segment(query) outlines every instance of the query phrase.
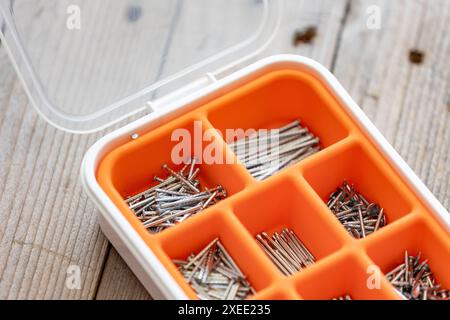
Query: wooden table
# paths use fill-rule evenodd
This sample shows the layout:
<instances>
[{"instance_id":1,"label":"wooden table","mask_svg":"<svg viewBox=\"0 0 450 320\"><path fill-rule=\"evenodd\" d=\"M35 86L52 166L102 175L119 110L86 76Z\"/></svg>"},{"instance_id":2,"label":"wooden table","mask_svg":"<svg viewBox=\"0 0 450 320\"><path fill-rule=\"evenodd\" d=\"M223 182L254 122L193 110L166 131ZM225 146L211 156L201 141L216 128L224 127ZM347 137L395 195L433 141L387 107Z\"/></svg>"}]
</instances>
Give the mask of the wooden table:
<instances>
[{"instance_id":1,"label":"wooden table","mask_svg":"<svg viewBox=\"0 0 450 320\"><path fill-rule=\"evenodd\" d=\"M316 59L331 70L381 131L446 208L450 207L450 43L450 2L446 0L314 0L286 0L287 9L284 15L282 28L275 41L264 55L279 53L295 53ZM88 135L74 135L57 130L40 118L31 106L4 49L0 49L0 299L150 299L148 295L114 249L100 231L93 203L84 195L79 179L80 163L85 152L104 132ZM66 285L67 268L72 265L80 266L81 289L69 290ZM381 30L367 28L368 13L366 9L375 4L381 8ZM314 25L318 33L314 39L293 45L293 33ZM411 63L410 51L415 49L424 54L422 63ZM186 10L182 5L176 10Z\"/></svg>"}]
</instances>

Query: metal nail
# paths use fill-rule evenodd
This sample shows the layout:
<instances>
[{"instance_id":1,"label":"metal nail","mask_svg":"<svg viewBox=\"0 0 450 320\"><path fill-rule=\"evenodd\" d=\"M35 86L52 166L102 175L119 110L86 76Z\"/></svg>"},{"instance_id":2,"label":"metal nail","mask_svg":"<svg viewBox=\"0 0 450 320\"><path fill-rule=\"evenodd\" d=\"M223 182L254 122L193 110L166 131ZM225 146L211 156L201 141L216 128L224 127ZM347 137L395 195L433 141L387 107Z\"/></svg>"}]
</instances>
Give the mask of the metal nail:
<instances>
[{"instance_id":1,"label":"metal nail","mask_svg":"<svg viewBox=\"0 0 450 320\"><path fill-rule=\"evenodd\" d=\"M177 265L179 270L196 293L199 298L203 300L242 300L256 292L246 279L246 277L239 268L217 237L197 254L191 254L186 260L174 259L173 262Z\"/></svg>"}]
</instances>

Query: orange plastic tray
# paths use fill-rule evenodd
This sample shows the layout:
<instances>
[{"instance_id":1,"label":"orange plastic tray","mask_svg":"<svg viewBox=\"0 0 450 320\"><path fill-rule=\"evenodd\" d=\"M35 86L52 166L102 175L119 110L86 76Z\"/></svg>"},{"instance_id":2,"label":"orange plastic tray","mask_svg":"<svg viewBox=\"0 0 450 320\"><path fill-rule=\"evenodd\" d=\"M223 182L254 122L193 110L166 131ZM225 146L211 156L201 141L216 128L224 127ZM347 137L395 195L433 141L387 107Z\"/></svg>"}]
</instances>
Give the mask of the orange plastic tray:
<instances>
[{"instance_id":1,"label":"orange plastic tray","mask_svg":"<svg viewBox=\"0 0 450 320\"><path fill-rule=\"evenodd\" d=\"M246 275L257 292L251 299L328 299L349 293L354 299L400 299L386 278L382 277L380 289L367 289L368 266L377 265L385 273L402 261L405 248L411 255L421 251L423 257L429 259L429 263L439 282L450 289L450 237L407 184L396 172L320 80L305 71L277 70L266 74L216 99L198 107L135 140L122 145L105 156L96 174L100 185L190 298L196 299L196 295L172 263L172 259L183 259L193 252L198 252L217 236ZM177 128L185 128L193 132L196 119L202 121L203 130L214 129L213 140L224 152L224 156L235 157L218 132L225 133L226 128L274 128L295 120L299 120L321 139L322 151L284 170L262 182L255 180L241 164L202 164L200 178L203 186L223 185L229 194L227 199L183 222L158 234L149 234L125 203L124 198L149 188L155 175L164 176L161 165L170 162L171 151L176 142L171 142L171 132ZM362 240L352 238L327 207L324 201L346 179L353 184L370 201L379 203L385 210L388 225ZM256 243L254 236L263 230L273 232L284 227L292 228L316 257L317 263L290 277L283 276Z\"/></svg>"}]
</instances>

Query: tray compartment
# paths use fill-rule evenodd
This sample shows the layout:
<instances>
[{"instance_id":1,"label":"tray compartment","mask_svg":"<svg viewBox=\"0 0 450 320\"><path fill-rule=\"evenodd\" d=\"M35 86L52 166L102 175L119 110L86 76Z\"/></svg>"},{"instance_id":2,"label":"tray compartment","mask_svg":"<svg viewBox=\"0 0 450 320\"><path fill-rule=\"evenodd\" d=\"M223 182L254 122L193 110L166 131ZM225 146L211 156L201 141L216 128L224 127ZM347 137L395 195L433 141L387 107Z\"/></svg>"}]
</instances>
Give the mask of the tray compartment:
<instances>
[{"instance_id":1,"label":"tray compartment","mask_svg":"<svg viewBox=\"0 0 450 320\"><path fill-rule=\"evenodd\" d=\"M240 269L247 277L248 281L253 287L257 293L271 285L276 279L272 271L265 263L262 256L254 250L254 244L250 242L248 238L242 236L241 227L230 211L223 209L217 210L211 209L211 212L206 215L199 214L181 224L158 235L158 239L161 245L164 254L161 258L168 269L189 296L191 298L197 299L195 293L177 269L171 259L185 259L192 253L198 253L212 241L216 238L219 238L221 242Z\"/></svg>"},{"instance_id":2,"label":"tray compartment","mask_svg":"<svg viewBox=\"0 0 450 320\"><path fill-rule=\"evenodd\" d=\"M242 138L242 134L232 138L226 136L226 129L243 129L243 131L250 129L268 129L279 128L297 119L312 132L321 139L321 147L325 148L345 138L348 134L352 126L345 114L330 93L320 81L310 74L301 71L285 70L279 70L265 75L218 99L209 105L207 111L209 119L214 127L225 136L225 140L229 143Z\"/></svg>"},{"instance_id":3,"label":"tray compartment","mask_svg":"<svg viewBox=\"0 0 450 320\"><path fill-rule=\"evenodd\" d=\"M303 174L305 178L323 201L325 207L331 193L332 194L346 179L349 184L354 184L357 191L363 195L368 201L377 203L383 208L387 221L387 225L376 232L367 236L369 237L379 232L412 211L412 200L411 195L407 192L407 188L387 163L375 152L369 147L364 146L358 140L352 139L348 139L337 146L330 152L325 152L313 161L308 161L303 168ZM334 217L334 214L327 208L328 212Z\"/></svg>"},{"instance_id":4,"label":"tray compartment","mask_svg":"<svg viewBox=\"0 0 450 320\"><path fill-rule=\"evenodd\" d=\"M404 258L405 250L407 250L409 255L416 255L421 251L421 261L427 258L431 270L439 283L448 290L450 290L450 276L449 272L450 260L450 244L448 241L448 236L432 218L423 217L419 214L415 214L399 222L396 226L377 236L366 240L364 244L370 257L381 269L383 273L387 273L403 262Z\"/></svg>"},{"instance_id":5,"label":"tray compartment","mask_svg":"<svg viewBox=\"0 0 450 320\"><path fill-rule=\"evenodd\" d=\"M233 212L251 235L256 243L255 236L263 230L271 236L274 232L278 232L285 228L292 229L316 259L316 263L325 257L339 250L347 240L345 232L336 228L333 220L318 202L312 201L307 189L303 188L301 184L293 177L285 177L281 179L274 179L271 184L266 184L239 198L233 204ZM282 274L260 247L257 247L280 274Z\"/></svg>"},{"instance_id":6,"label":"tray compartment","mask_svg":"<svg viewBox=\"0 0 450 320\"><path fill-rule=\"evenodd\" d=\"M99 178L111 183L113 188L124 198L145 190L156 184L153 179L155 175L165 179L169 174L161 167L164 163L177 172L185 164L174 164L172 158L176 160L187 161L192 157L203 159L203 154L209 150L215 149L222 153L217 159L226 161L226 156L233 156L228 154L222 140L216 134L208 122L202 119L191 118L181 122L176 121L153 131L112 151L105 159L100 169ZM242 190L245 186L246 182L239 170L239 168L231 164L209 164L204 161L196 167L201 168L198 177L202 187L213 188L220 184L226 189L228 197ZM189 135L193 138L187 141L185 150L191 152L177 152L180 150L177 146L181 140L172 141L172 134L177 129L185 136ZM194 138L199 131L211 133L209 142ZM176 156L172 157L172 150Z\"/></svg>"},{"instance_id":7,"label":"tray compartment","mask_svg":"<svg viewBox=\"0 0 450 320\"><path fill-rule=\"evenodd\" d=\"M381 280L379 288L374 288L370 289L367 284L367 280L369 275L368 269L371 264L370 260L362 253L358 250L345 250L325 261L321 265L316 268L309 270L307 274L300 274L296 280L296 287L299 293L304 299L311 300L330 300L346 294L349 294L353 300L384 300L397 298L390 289L390 285L384 277Z\"/></svg>"}]
</instances>

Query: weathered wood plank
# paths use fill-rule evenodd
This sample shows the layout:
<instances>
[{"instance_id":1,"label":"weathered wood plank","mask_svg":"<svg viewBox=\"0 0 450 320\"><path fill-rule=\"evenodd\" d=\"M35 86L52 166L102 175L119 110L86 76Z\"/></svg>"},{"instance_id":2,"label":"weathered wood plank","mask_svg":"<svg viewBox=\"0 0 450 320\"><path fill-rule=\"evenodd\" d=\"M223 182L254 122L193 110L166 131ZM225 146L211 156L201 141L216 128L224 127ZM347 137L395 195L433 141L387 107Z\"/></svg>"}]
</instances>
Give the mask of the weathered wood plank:
<instances>
[{"instance_id":1,"label":"weathered wood plank","mask_svg":"<svg viewBox=\"0 0 450 320\"><path fill-rule=\"evenodd\" d=\"M448 22L450 18L450 2L444 0L428 1L418 0L382 1L362 0L352 2L350 14L345 28L337 57L335 74L375 124L446 208L450 208L450 168L449 164L450 146L450 115L448 104L450 93L450 26ZM381 30L372 30L367 28L367 8L374 5L379 6L381 14ZM411 64L408 53L413 49L420 50L425 54L423 64Z\"/></svg>"},{"instance_id":2,"label":"weathered wood plank","mask_svg":"<svg viewBox=\"0 0 450 320\"><path fill-rule=\"evenodd\" d=\"M2 222L0 229L0 299L89 299L95 296L109 244L99 229L94 206L83 192L79 178L79 174L82 158L89 147L106 132L83 136L68 134L54 128L41 119L32 108L4 50L0 49L1 74L0 79L0 197L0 218ZM31 7L21 6L22 2L16 2L24 23L31 24L22 26L29 32L27 41L33 45L33 56L42 70L47 72L46 84L57 90L58 79L54 77L63 66L64 54L59 53L64 50L69 54L77 49L70 43L58 38L58 33L53 34L40 44L35 40L45 38L46 29L40 29L43 16L50 11L35 10ZM71 289L66 283L68 276L67 271L70 266L80 267L80 288ZM110 28L111 21L97 18L95 22L98 28ZM75 105L87 105L84 96L73 97ZM45 54L53 47L60 50L53 60ZM76 72L69 63L63 77L69 77ZM81 54L88 54L92 48L78 48ZM118 81L113 81L107 90L115 90ZM93 111L88 109L76 109L80 114ZM108 56L103 55L101 63L108 64ZM103 10L103 6L93 6L91 10ZM153 74L157 75L158 63L153 68ZM148 48L149 53L154 45L150 42ZM148 76L151 77L152 70L148 70ZM68 95L77 91L75 87ZM61 3L54 2L55 8ZM96 12L88 12L95 17ZM110 59L118 59L113 54ZM129 79L124 78L125 86ZM48 71L44 68L56 68ZM154 20L147 27L153 26ZM146 29L145 20L142 27ZM124 3L117 4L122 8Z\"/></svg>"},{"instance_id":3,"label":"weathered wood plank","mask_svg":"<svg viewBox=\"0 0 450 320\"><path fill-rule=\"evenodd\" d=\"M282 23L279 32L273 42L262 56L284 53L296 54L309 57L319 62L328 68L332 67L336 50L339 44L339 40L343 25L343 21L347 14L349 0L339 0L335 1L331 0L310 1L304 0L288 0L284 2L284 9ZM310 27L316 28L316 36L312 38L310 42L294 44L294 34L298 31L305 31Z\"/></svg>"},{"instance_id":4,"label":"weathered wood plank","mask_svg":"<svg viewBox=\"0 0 450 320\"><path fill-rule=\"evenodd\" d=\"M99 285L98 292L96 296L96 300L148 300L152 298L143 287L137 278L133 274L114 248L111 248L103 273L103 276Z\"/></svg>"},{"instance_id":5,"label":"weathered wood plank","mask_svg":"<svg viewBox=\"0 0 450 320\"><path fill-rule=\"evenodd\" d=\"M76 146L80 138L71 137L49 127L32 112L20 84L14 76L11 97L1 105L3 120L1 129L2 135L1 147L3 156L0 168L8 170L2 181L0 205L1 225L0 266L0 297L8 298L62 297L54 292L45 294L48 282L40 282L49 276L54 282L57 278L55 272L50 272L53 261L60 260L57 273L64 272L71 263L80 265L84 281L91 272L100 272L95 268L101 261L101 252L105 250L107 243L100 237L92 205L83 210L87 199L81 195L80 185L74 188L70 181L70 175L75 177L78 170L73 163L75 158L68 145ZM66 198L74 195L83 207L66 210L69 203L60 202ZM74 234L71 246L67 245L65 237ZM79 219L71 224L65 224L64 218ZM91 233L94 237L81 238L77 236L78 232L81 237ZM5 65L2 70L8 71L11 67ZM4 138L12 134L10 142ZM82 222L84 211L87 219ZM7 59L2 51L2 60ZM58 243L63 247L58 249Z\"/></svg>"}]
</instances>

